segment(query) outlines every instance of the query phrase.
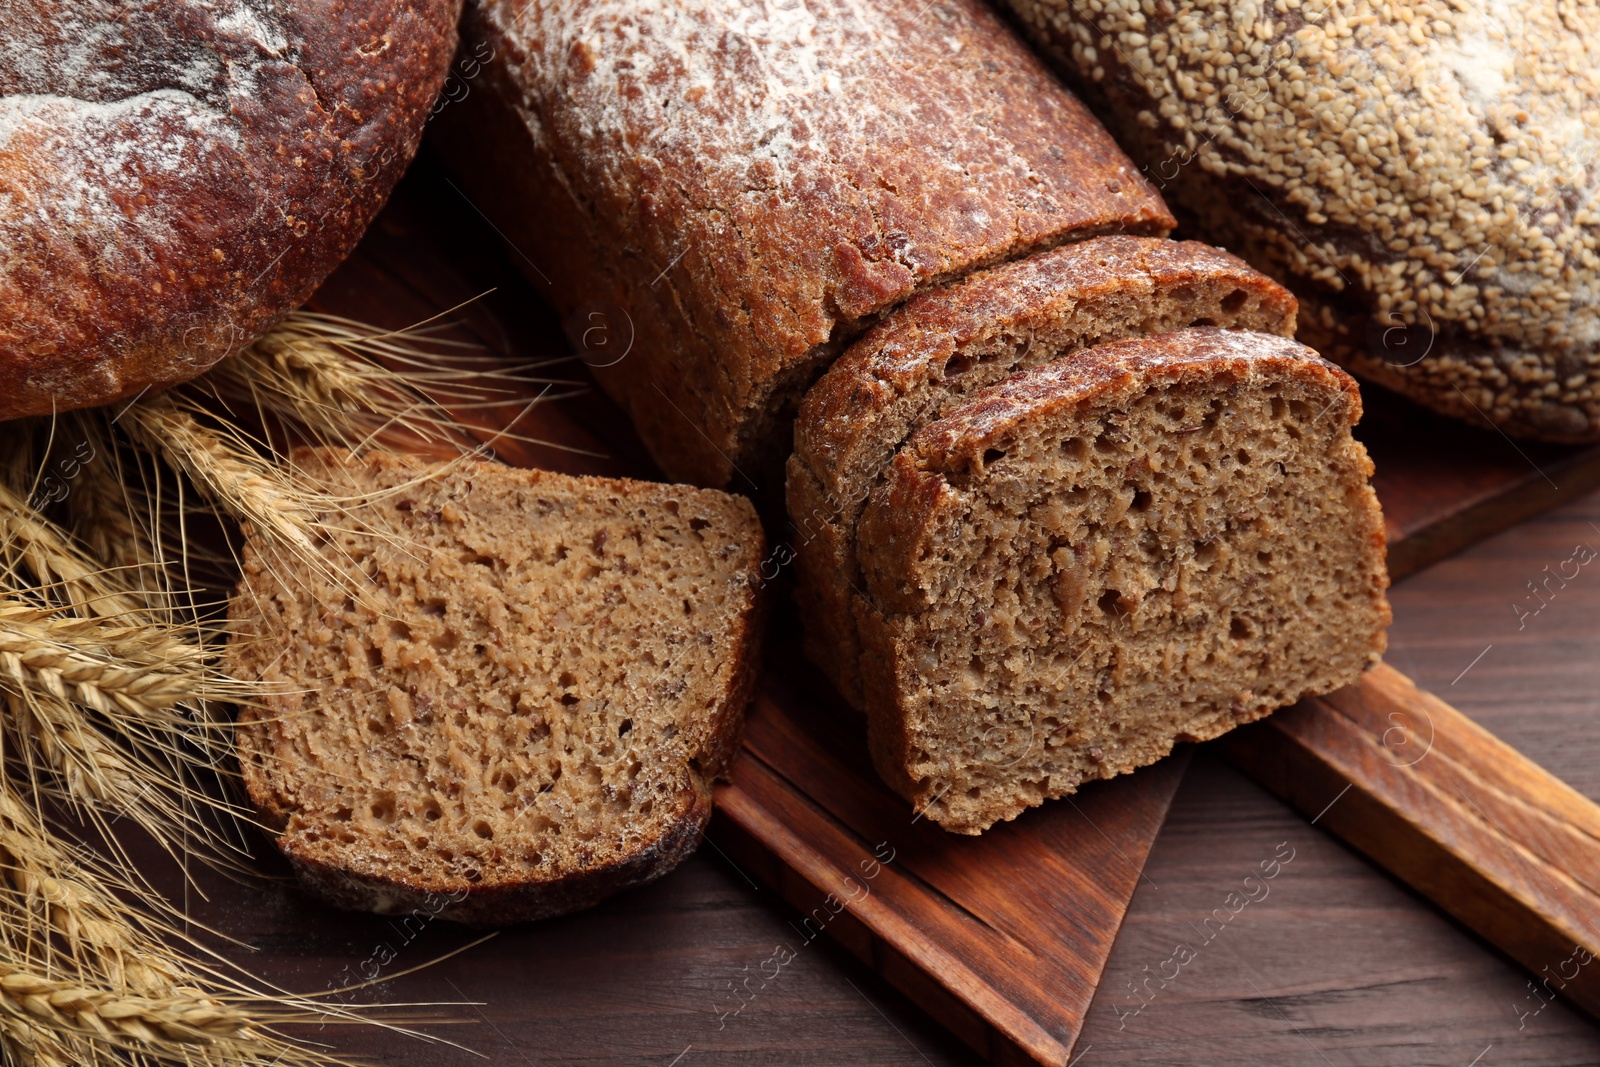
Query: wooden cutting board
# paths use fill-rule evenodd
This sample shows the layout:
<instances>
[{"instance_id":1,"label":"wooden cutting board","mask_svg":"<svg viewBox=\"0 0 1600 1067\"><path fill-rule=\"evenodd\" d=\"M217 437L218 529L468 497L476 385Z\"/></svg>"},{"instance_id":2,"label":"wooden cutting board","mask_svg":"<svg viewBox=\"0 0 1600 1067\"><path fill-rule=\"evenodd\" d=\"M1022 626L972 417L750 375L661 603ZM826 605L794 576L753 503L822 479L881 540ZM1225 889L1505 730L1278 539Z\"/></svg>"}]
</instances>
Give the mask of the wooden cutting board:
<instances>
[{"instance_id":1,"label":"wooden cutting board","mask_svg":"<svg viewBox=\"0 0 1600 1067\"><path fill-rule=\"evenodd\" d=\"M780 575L767 663L730 782L719 788L711 839L745 871L774 888L805 915L800 935L834 937L993 1062L1070 1063L1076 1037L1152 843L1181 779L1187 754L1039 808L976 839L950 835L930 825L879 783L866 758L863 724L798 655L798 636ZM425 159L412 172L353 257L317 292L314 308L398 329L449 311L443 336L481 346L487 360L518 362L571 352L560 324L518 272L494 231L439 170ZM1529 446L1432 416L1371 389L1360 434L1373 453L1390 539L1390 570L1399 577L1600 484L1600 451ZM486 429L510 429L546 443L499 437L495 448L506 461L582 473L659 477L621 415L597 392L523 412L519 401L482 411ZM1319 764L1315 731L1251 733L1253 747L1237 746L1235 759L1287 795L1294 792L1271 769L1294 752L1321 768L1318 784L1335 787L1366 775L1360 760ZM1521 898L1518 936L1543 928L1549 902ZM1401 834L1365 847L1384 864L1416 845ZM1490 862L1469 848L1447 853L1465 870ZM583 378L580 363L550 368L554 376ZM1356 796L1393 797L1364 785ZM1384 809L1404 824L1404 805ZM1392 684L1368 710L1398 693ZM1449 886L1422 889L1449 898ZM1294 713L1315 722L1316 708Z\"/></svg>"}]
</instances>

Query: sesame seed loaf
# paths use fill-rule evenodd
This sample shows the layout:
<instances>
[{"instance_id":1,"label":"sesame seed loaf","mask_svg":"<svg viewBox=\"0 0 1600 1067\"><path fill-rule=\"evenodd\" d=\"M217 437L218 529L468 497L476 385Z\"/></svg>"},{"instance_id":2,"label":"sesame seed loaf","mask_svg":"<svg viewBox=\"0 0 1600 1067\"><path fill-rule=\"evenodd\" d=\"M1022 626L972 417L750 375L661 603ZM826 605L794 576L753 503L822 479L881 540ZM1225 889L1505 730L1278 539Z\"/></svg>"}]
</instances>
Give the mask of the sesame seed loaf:
<instances>
[{"instance_id":1,"label":"sesame seed loaf","mask_svg":"<svg viewBox=\"0 0 1600 1067\"><path fill-rule=\"evenodd\" d=\"M1227 0L1006 0L1024 26L1120 134L1118 138L1203 237L1234 248L1257 266L1290 283L1302 301L1301 337L1357 372L1448 414L1493 422L1511 433L1572 442L1600 438L1600 213L1594 201L1600 162L1600 6L1544 0L1376 5L1360 0L1241 4Z\"/></svg>"},{"instance_id":2,"label":"sesame seed loaf","mask_svg":"<svg viewBox=\"0 0 1600 1067\"><path fill-rule=\"evenodd\" d=\"M468 46L493 57L470 97L441 115L437 140L464 190L509 240L534 283L584 333L608 342L590 360L603 387L624 407L664 472L684 481L749 489L781 466L798 397L854 333L915 292L968 271L1076 238L1111 232L1165 234L1173 219L1101 126L992 11L977 0L908 5L897 0L820 0L802 5L736 0L471 0L462 30Z\"/></svg>"},{"instance_id":3,"label":"sesame seed loaf","mask_svg":"<svg viewBox=\"0 0 1600 1067\"><path fill-rule=\"evenodd\" d=\"M1350 377L1296 342L1266 334L1203 328L1108 344L1019 372L920 429L900 451L863 512L857 533L864 594L858 602L870 747L884 779L946 829L971 834L1089 781L1130 771L1166 755L1175 741L1207 739L1301 697L1349 684L1382 653L1388 616L1382 518L1368 480L1372 464L1349 430L1360 414L1360 394Z\"/></svg>"},{"instance_id":4,"label":"sesame seed loaf","mask_svg":"<svg viewBox=\"0 0 1600 1067\"><path fill-rule=\"evenodd\" d=\"M276 686L262 706L241 710L236 743L248 794L306 886L338 906L392 913L419 908L470 924L497 925L566 913L667 872L695 849L711 811L711 785L731 761L754 676L759 632L754 574L762 552L762 533L749 501L710 490L523 470L478 461L441 466L401 455L297 452L299 467L355 500L325 551L327 573L247 543L228 653L230 670Z\"/></svg>"},{"instance_id":5,"label":"sesame seed loaf","mask_svg":"<svg viewBox=\"0 0 1600 1067\"><path fill-rule=\"evenodd\" d=\"M857 340L805 396L795 426L795 450L788 467L788 510L796 531L797 598L805 625L806 650L852 704L863 704L852 600L859 581L854 535L857 518L887 465L913 431L1016 370L1100 343L1195 325L1247 328L1293 336L1295 300L1285 289L1225 252L1197 243L1117 236L1091 239L980 272L913 298Z\"/></svg>"}]
</instances>

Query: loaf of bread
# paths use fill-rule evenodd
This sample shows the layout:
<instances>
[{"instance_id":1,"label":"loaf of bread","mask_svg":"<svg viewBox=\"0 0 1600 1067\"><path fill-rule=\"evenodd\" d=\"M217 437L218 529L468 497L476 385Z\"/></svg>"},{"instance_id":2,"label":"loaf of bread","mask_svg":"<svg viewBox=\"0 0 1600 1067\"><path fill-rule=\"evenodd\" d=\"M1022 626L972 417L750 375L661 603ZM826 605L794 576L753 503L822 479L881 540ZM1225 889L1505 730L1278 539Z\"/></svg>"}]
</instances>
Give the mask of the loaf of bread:
<instances>
[{"instance_id":1,"label":"loaf of bread","mask_svg":"<svg viewBox=\"0 0 1600 1067\"><path fill-rule=\"evenodd\" d=\"M354 245L412 156L454 52L460 0L153 0L142 4L77 0L0 6L0 217L0 420L100 404L188 379L250 342L304 300Z\"/></svg>"},{"instance_id":2,"label":"loaf of bread","mask_svg":"<svg viewBox=\"0 0 1600 1067\"><path fill-rule=\"evenodd\" d=\"M1268 4L1210 0L1007 0L1022 24L1098 110L1143 168L1182 212L1190 233L1224 244L1294 288L1302 303L1301 337L1354 370L1443 412L1497 425L1509 433L1573 442L1600 438L1600 153L1600 4L1557 2L1370 5L1361 0Z\"/></svg>"},{"instance_id":3,"label":"loaf of bread","mask_svg":"<svg viewBox=\"0 0 1600 1067\"><path fill-rule=\"evenodd\" d=\"M300 467L354 502L332 525L345 531L324 546L325 567L287 560L251 538L233 608L229 668L239 676L267 681L275 695L242 711L236 740L248 794L306 885L336 905L385 912L428 911L471 924L496 925L560 914L662 875L694 850L711 812L711 785L732 758L757 662L758 628L755 575L762 552L762 533L749 501L710 490L554 474L473 461L442 467L405 456L297 452Z\"/></svg>"},{"instance_id":4,"label":"loaf of bread","mask_svg":"<svg viewBox=\"0 0 1600 1067\"><path fill-rule=\"evenodd\" d=\"M1193 242L1104 236L983 271L917 296L858 339L806 395L795 424L795 450L788 467L788 501L798 577L796 595L805 623L807 655L826 672L844 696L859 708L863 700L853 602L861 583L855 544L856 521L895 455L914 431L1019 369L1097 344L1195 325L1239 327L1293 336L1296 304L1289 292L1228 254Z\"/></svg>"},{"instance_id":5,"label":"loaf of bread","mask_svg":"<svg viewBox=\"0 0 1600 1067\"><path fill-rule=\"evenodd\" d=\"M665 3L624 0L470 0L463 29L469 44L492 57L480 90L440 117L440 143L464 190L515 246L535 287L588 332L602 330L611 346L591 360L601 383L626 409L657 460L670 477L745 491L780 478L798 398L857 332L913 293L973 269L1078 238L1103 233L1163 234L1173 223L1163 204L1089 113L980 0L917 5L891 0L823 0L798 6L717 0Z\"/></svg>"},{"instance_id":6,"label":"loaf of bread","mask_svg":"<svg viewBox=\"0 0 1600 1067\"><path fill-rule=\"evenodd\" d=\"M949 830L971 834L1091 780L1123 773L1167 755L1175 741L1208 739L1300 698L1349 684L1382 653L1388 617L1382 517L1368 481L1371 463L1349 430L1360 414L1360 394L1350 377L1296 342L1268 334L1201 327L1102 345L1018 372L917 430L897 454L861 514L855 539L862 580L857 612L871 751L880 774L933 820Z\"/></svg>"}]
</instances>

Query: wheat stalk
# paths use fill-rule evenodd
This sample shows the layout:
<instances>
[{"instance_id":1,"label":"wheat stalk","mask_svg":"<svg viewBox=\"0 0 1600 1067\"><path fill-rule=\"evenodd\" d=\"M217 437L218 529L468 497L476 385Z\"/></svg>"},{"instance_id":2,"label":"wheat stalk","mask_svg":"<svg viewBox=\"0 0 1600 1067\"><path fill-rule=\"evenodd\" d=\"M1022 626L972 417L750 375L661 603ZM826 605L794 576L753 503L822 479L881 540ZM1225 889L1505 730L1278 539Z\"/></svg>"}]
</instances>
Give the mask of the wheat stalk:
<instances>
[{"instance_id":1,"label":"wheat stalk","mask_svg":"<svg viewBox=\"0 0 1600 1067\"><path fill-rule=\"evenodd\" d=\"M441 349L470 347L427 336L426 327L400 332L376 332L361 324L332 316L297 311L241 353L217 365L195 384L217 395L250 403L260 414L288 422L316 441L362 450L377 440L401 440L406 450L468 456L485 450L462 417L481 409L522 406L524 410L501 427L492 440L514 439L566 450L582 451L513 433L509 428L536 403L582 392L582 383L539 375L539 371L566 358L509 366L492 365L482 354L447 353Z\"/></svg>"},{"instance_id":2,"label":"wheat stalk","mask_svg":"<svg viewBox=\"0 0 1600 1067\"><path fill-rule=\"evenodd\" d=\"M223 435L202 425L192 412L180 406L173 398L163 395L131 404L123 421L138 444L166 459L168 463L191 479L204 495L239 519L252 524L258 532L316 559L319 527L313 494L290 484L288 477L260 456L230 442Z\"/></svg>"}]
</instances>

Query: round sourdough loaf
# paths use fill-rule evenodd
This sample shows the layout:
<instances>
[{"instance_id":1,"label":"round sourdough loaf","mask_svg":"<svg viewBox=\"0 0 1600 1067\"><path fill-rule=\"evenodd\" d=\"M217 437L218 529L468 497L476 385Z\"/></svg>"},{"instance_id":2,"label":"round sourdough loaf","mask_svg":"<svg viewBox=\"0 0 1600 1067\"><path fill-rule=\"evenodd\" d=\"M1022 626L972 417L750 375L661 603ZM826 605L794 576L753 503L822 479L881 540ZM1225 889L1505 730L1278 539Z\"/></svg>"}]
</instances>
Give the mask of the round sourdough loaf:
<instances>
[{"instance_id":1,"label":"round sourdough loaf","mask_svg":"<svg viewBox=\"0 0 1600 1067\"><path fill-rule=\"evenodd\" d=\"M143 4L27 0L0 7L0 36L9 42L0 55L0 420L103 403L186 380L251 341L306 298L353 246L410 160L453 54L460 0L152 0Z\"/></svg>"},{"instance_id":2,"label":"round sourdough loaf","mask_svg":"<svg viewBox=\"0 0 1600 1067\"><path fill-rule=\"evenodd\" d=\"M1293 286L1302 303L1301 338L1356 371L1441 411L1543 439L1588 440L1600 437L1600 124L1600 5L1552 0L1370 4L1363 0L1312 0L1274 4L1231 0L1008 0L1027 30L1075 81L1137 162L1205 238L1222 243Z\"/></svg>"}]
</instances>

